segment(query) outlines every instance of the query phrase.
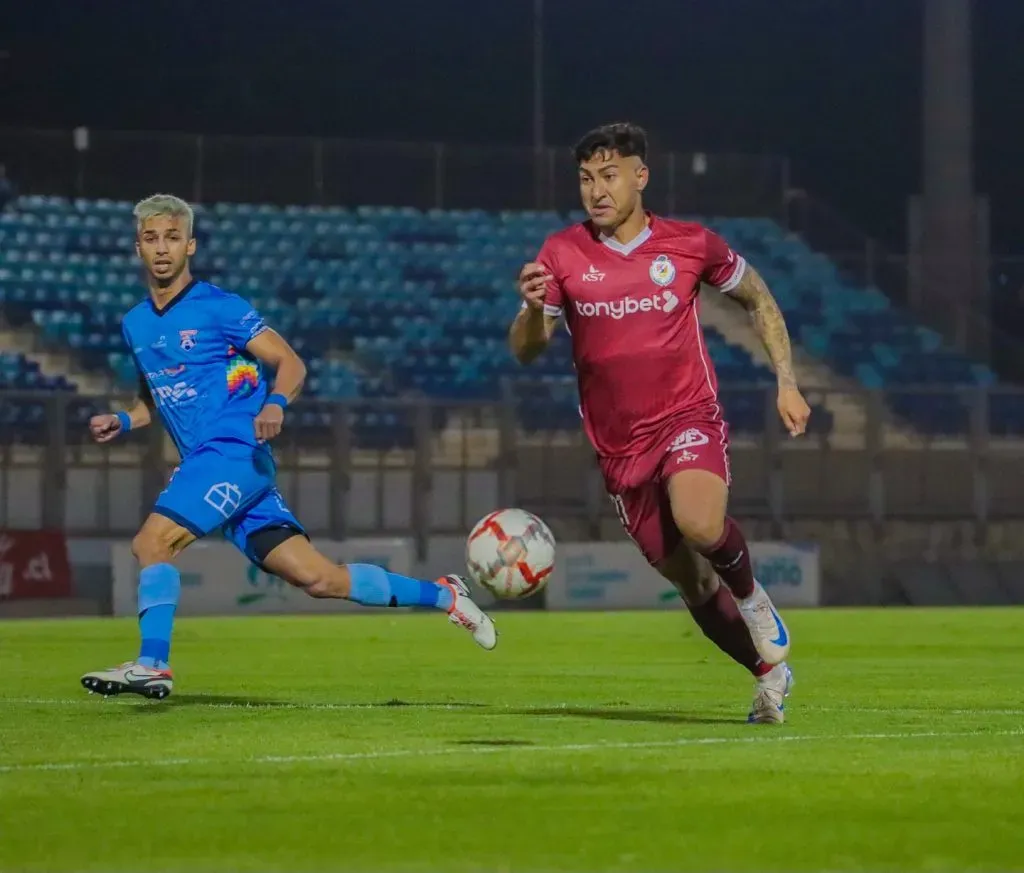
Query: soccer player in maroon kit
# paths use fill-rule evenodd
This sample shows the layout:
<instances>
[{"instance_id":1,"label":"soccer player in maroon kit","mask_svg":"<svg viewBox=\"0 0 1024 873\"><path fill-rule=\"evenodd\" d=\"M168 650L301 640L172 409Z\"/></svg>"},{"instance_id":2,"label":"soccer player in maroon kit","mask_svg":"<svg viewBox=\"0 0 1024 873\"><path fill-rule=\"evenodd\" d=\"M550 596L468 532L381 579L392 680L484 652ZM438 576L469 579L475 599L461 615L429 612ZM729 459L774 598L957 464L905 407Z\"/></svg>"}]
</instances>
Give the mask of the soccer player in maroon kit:
<instances>
[{"instance_id":1,"label":"soccer player in maroon kit","mask_svg":"<svg viewBox=\"0 0 1024 873\"><path fill-rule=\"evenodd\" d=\"M549 236L535 262L524 265L518 281L523 305L510 330L510 345L519 362L527 364L543 351L562 317L570 333L585 430L596 452L607 489L625 529L650 563L676 587L705 636L757 678L751 722L782 723L792 675L785 661L790 647L789 633L767 594L753 576L748 546L737 523L727 515L729 481L728 430L718 398L717 381L698 319L698 292L702 283L730 296L750 313L778 377L778 411L791 437L804 433L810 411L794 379L788 334L778 306L757 272L718 235L698 224L666 220L643 210L642 193L648 182L646 132L633 124L612 124L588 132L575 148L582 201L590 219Z\"/></svg>"}]
</instances>

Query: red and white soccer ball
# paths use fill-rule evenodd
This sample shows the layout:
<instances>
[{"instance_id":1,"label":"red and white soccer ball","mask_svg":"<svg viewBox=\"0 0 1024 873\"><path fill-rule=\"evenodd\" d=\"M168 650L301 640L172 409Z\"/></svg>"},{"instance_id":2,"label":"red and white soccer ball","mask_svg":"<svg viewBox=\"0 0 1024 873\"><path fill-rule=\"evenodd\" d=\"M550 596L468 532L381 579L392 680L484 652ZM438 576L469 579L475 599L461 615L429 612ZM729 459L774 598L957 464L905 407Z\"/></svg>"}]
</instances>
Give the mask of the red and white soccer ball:
<instances>
[{"instance_id":1,"label":"red and white soccer ball","mask_svg":"<svg viewBox=\"0 0 1024 873\"><path fill-rule=\"evenodd\" d=\"M492 512L475 525L468 539L466 555L467 565L472 579L499 599L517 599L529 596L543 589L547 583L554 566L555 554L555 540L548 526L539 517L520 509L510 508Z\"/></svg>"}]
</instances>

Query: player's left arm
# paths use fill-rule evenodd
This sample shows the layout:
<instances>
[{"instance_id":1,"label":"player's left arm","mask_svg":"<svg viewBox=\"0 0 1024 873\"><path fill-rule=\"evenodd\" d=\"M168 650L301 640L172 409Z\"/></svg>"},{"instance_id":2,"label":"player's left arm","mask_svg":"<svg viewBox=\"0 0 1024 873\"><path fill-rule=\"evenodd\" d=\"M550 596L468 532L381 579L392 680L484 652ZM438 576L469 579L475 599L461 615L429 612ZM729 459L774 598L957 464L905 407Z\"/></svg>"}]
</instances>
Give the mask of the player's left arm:
<instances>
[{"instance_id":1,"label":"player's left arm","mask_svg":"<svg viewBox=\"0 0 1024 873\"><path fill-rule=\"evenodd\" d=\"M750 264L744 262L741 266L743 272L734 286L723 292L739 303L750 315L755 329L760 338L777 376L778 390L777 406L782 421L791 436L797 436L805 432L810 413L810 409L798 387L793 365L791 341L780 307L761 276Z\"/></svg>"},{"instance_id":2,"label":"player's left arm","mask_svg":"<svg viewBox=\"0 0 1024 873\"><path fill-rule=\"evenodd\" d=\"M250 340L245 347L247 352L269 368L275 371L275 379L265 405L255 419L256 434L259 439L266 440L273 439L280 433L284 419L284 409L300 396L307 372L306 365L286 340L268 327Z\"/></svg>"},{"instance_id":3,"label":"player's left arm","mask_svg":"<svg viewBox=\"0 0 1024 873\"><path fill-rule=\"evenodd\" d=\"M268 326L257 310L246 300L230 293L221 301L221 321L223 337L231 347L245 352L275 372L274 383L263 407L254 420L255 433L259 440L274 439L281 431L284 419L284 409L300 395L306 376L306 366L290 344Z\"/></svg>"},{"instance_id":4,"label":"player's left arm","mask_svg":"<svg viewBox=\"0 0 1024 873\"><path fill-rule=\"evenodd\" d=\"M810 410L798 387L793 367L791 343L783 315L776 301L761 276L744 258L732 250L723 238L709 230L704 229L704 267L700 279L734 299L749 313L777 376L778 388L777 408L784 425L791 436L798 436L806 430Z\"/></svg>"}]
</instances>

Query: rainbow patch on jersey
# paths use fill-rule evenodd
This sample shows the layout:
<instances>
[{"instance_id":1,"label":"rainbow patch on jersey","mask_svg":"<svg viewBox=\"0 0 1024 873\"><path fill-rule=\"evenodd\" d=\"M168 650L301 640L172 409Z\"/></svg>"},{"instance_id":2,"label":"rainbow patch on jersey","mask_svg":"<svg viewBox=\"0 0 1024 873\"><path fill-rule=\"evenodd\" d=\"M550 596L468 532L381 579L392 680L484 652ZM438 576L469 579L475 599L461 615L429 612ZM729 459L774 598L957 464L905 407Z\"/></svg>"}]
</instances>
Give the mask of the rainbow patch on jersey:
<instances>
[{"instance_id":1,"label":"rainbow patch on jersey","mask_svg":"<svg viewBox=\"0 0 1024 873\"><path fill-rule=\"evenodd\" d=\"M254 393L260 382L260 369L258 364L240 355L233 347L229 347L227 367L227 384L229 397L247 397Z\"/></svg>"}]
</instances>

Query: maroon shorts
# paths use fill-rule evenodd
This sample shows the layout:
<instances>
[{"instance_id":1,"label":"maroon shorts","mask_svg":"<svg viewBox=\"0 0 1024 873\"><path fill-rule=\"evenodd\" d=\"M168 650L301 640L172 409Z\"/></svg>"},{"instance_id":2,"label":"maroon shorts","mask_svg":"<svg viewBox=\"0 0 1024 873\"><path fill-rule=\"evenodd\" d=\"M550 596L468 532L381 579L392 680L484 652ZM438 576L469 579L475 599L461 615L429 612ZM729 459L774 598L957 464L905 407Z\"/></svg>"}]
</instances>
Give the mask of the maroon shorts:
<instances>
[{"instance_id":1,"label":"maroon shorts","mask_svg":"<svg viewBox=\"0 0 1024 873\"><path fill-rule=\"evenodd\" d=\"M728 454L728 425L719 418L681 416L670 423L647 451L641 454L617 458L598 458L606 487L623 527L652 565L657 565L675 552L683 539L673 519L666 484L675 473L690 469L707 470L719 476L728 485L730 481Z\"/></svg>"}]
</instances>

